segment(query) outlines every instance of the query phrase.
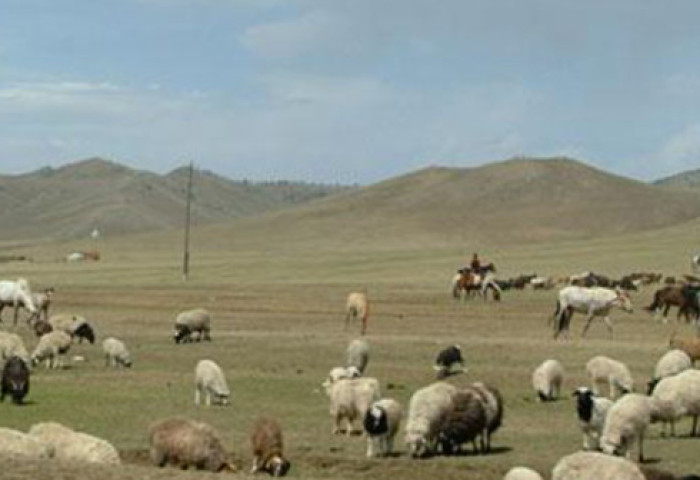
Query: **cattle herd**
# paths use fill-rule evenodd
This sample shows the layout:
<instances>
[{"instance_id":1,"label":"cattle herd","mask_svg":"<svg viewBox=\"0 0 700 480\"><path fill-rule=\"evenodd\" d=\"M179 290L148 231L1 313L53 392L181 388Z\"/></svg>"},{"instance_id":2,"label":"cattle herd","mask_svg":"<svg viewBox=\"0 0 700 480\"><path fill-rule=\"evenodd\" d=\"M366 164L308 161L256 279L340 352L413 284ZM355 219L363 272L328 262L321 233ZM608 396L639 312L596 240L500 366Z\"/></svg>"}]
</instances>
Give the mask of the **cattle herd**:
<instances>
[{"instance_id":1,"label":"cattle herd","mask_svg":"<svg viewBox=\"0 0 700 480\"><path fill-rule=\"evenodd\" d=\"M492 437L502 426L506 402L497 386L478 381L464 382L465 362L460 345L449 345L437 352L433 365L436 381L413 392L406 409L396 399L382 396L379 379L364 375L370 359L370 345L364 335L369 328L369 301L366 291L349 293L346 305L345 329L349 328L353 318L360 323L362 337L348 343L345 364L332 368L323 384L330 406L332 435L363 434L367 440L366 457L395 457L394 440L403 427L403 442L410 457L457 454L469 445L474 453L490 453ZM634 392L634 380L625 363L602 355L591 358L585 368L591 384L576 389L576 409L583 439L581 451L561 459L551 474L557 480L612 478L619 479L669 478L700 479L693 475L678 478L637 464L630 459L635 443L639 461L643 460L643 439L648 425L657 422L670 426L672 436L676 420L688 416L693 417L692 437L700 414L700 371L692 368L700 355L700 336L671 339L668 352L660 359L645 393ZM530 274L499 281L491 264L483 273L460 268L452 283L452 294L465 302L473 294L500 299L502 293L512 289L548 290L561 285L550 321L555 338L569 336L569 328L574 312L587 314L583 335L595 317L602 317L613 334L609 314L613 307L631 311L632 307L628 292L656 284L652 302L646 309L665 318L671 305L679 308L677 316L698 323L700 315L700 284L697 278L687 274L681 282L653 273L633 273L616 280L590 272L557 279ZM25 279L0 282L0 314L4 306L14 307L14 328L18 328L18 312L25 308L29 313L27 321L39 340L30 354L19 335L0 330L0 368L2 372L0 401L9 396L19 406L30 393L31 371L43 362L47 368L60 368L74 341L95 343L95 333L88 320L80 315L48 315L54 289L34 294ZM151 461L158 466L172 465L214 471L236 470L217 432L211 425L182 417L166 417L148 427ZM106 440L51 422L34 425L27 433L0 427L0 452L32 458L55 458L83 462L120 463L118 451ZM274 476L284 476L292 466L284 453L282 429L276 419L264 417L256 420L250 439L253 462L251 473L266 472ZM194 404L228 405L231 393L222 368L211 359L200 359L194 370ZM544 406L560 398L566 367L551 357L532 367L533 396ZM212 317L206 309L198 308L179 313L174 320L173 340L176 344L211 340ZM108 336L101 342L106 366L114 368L132 368L132 358L123 340ZM522 465L507 472L506 480L543 478L536 472Z\"/></svg>"}]
</instances>

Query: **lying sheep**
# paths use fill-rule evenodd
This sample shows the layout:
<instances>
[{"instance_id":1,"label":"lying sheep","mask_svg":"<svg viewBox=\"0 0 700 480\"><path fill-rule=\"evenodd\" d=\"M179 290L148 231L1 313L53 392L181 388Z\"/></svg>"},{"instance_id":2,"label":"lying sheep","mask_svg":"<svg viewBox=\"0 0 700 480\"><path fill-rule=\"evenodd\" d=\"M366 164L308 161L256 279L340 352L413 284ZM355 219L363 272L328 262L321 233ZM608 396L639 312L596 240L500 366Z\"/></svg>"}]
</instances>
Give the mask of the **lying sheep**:
<instances>
[{"instance_id":1,"label":"lying sheep","mask_svg":"<svg viewBox=\"0 0 700 480\"><path fill-rule=\"evenodd\" d=\"M478 391L482 398L486 415L486 426L481 439L482 441L481 450L484 454L491 450L491 436L495 431L499 429L502 424L504 408L503 399L498 389L495 388L482 382L475 382L470 386Z\"/></svg>"},{"instance_id":2,"label":"lying sheep","mask_svg":"<svg viewBox=\"0 0 700 480\"><path fill-rule=\"evenodd\" d=\"M349 434L360 433L362 429L355 429L354 424L356 420L362 420L366 412L374 401L378 401L381 395L379 384L376 378L363 377L354 379L342 379L330 386L329 397L330 395L330 414L333 419L333 434L340 434L345 433ZM342 426L343 422L347 424L347 430Z\"/></svg>"},{"instance_id":3,"label":"lying sheep","mask_svg":"<svg viewBox=\"0 0 700 480\"><path fill-rule=\"evenodd\" d=\"M583 434L583 450L598 450L600 447L600 439L607 414L610 408L613 404L613 401L604 397L599 397L594 395L591 389L584 387L580 387L573 393L577 398L577 414Z\"/></svg>"},{"instance_id":4,"label":"lying sheep","mask_svg":"<svg viewBox=\"0 0 700 480\"><path fill-rule=\"evenodd\" d=\"M405 430L405 440L410 454L414 457L421 457L435 452L439 434L446 417L453 408L453 400L457 392L457 388L445 382L439 381L418 390L411 396L409 404L408 415Z\"/></svg>"},{"instance_id":5,"label":"lying sheep","mask_svg":"<svg viewBox=\"0 0 700 480\"><path fill-rule=\"evenodd\" d=\"M174 337L175 343L185 343L194 341L193 334L197 333L196 341L206 340L211 341L210 333L211 315L207 310L199 308L182 312L176 316L174 331Z\"/></svg>"},{"instance_id":6,"label":"lying sheep","mask_svg":"<svg viewBox=\"0 0 700 480\"><path fill-rule=\"evenodd\" d=\"M435 364L433 368L437 373L437 378L440 379L444 378L450 375L450 374L462 372L464 368L464 359L463 359L460 346L455 344L448 347L440 351L437 356ZM459 365L458 370L453 370L454 365Z\"/></svg>"},{"instance_id":7,"label":"lying sheep","mask_svg":"<svg viewBox=\"0 0 700 480\"><path fill-rule=\"evenodd\" d=\"M438 436L438 442L444 454L460 453L462 444L472 442L474 447L474 453L477 453L476 438L483 434L487 427L486 408L481 392L471 386L458 391L453 398L453 405L445 417Z\"/></svg>"},{"instance_id":8,"label":"lying sheep","mask_svg":"<svg viewBox=\"0 0 700 480\"><path fill-rule=\"evenodd\" d=\"M559 460L552 471L552 480L601 480L605 479L624 480L646 480L639 468L635 463L623 458L616 457L597 452L579 452L566 456Z\"/></svg>"},{"instance_id":9,"label":"lying sheep","mask_svg":"<svg viewBox=\"0 0 700 480\"><path fill-rule=\"evenodd\" d=\"M122 464L116 448L105 440L85 433L75 431L56 422L36 423L29 431L29 435L49 446L53 453L53 457L60 460L117 465Z\"/></svg>"},{"instance_id":10,"label":"lying sheep","mask_svg":"<svg viewBox=\"0 0 700 480\"><path fill-rule=\"evenodd\" d=\"M105 365L115 367L121 366L129 368L132 366L132 362L130 354L124 343L120 340L113 337L109 337L102 342L102 349L105 356Z\"/></svg>"},{"instance_id":11,"label":"lying sheep","mask_svg":"<svg viewBox=\"0 0 700 480\"><path fill-rule=\"evenodd\" d=\"M361 334L364 335L366 331L369 311L369 305L367 295L362 292L353 292L348 295L346 306L345 329L347 329L351 317L355 319L359 318L361 321Z\"/></svg>"},{"instance_id":12,"label":"lying sheep","mask_svg":"<svg viewBox=\"0 0 700 480\"><path fill-rule=\"evenodd\" d=\"M629 393L618 400L610 407L604 425L600 443L602 451L607 454L624 455L631 458L631 450L634 443L638 442L638 460L642 463L644 459L643 450L643 440L646 430L652 420L653 402L649 397L641 394Z\"/></svg>"},{"instance_id":13,"label":"lying sheep","mask_svg":"<svg viewBox=\"0 0 700 480\"><path fill-rule=\"evenodd\" d=\"M53 331L40 337L39 342L31 355L31 363L35 366L43 360L46 360L46 368L59 368L63 366L63 362L61 356L65 355L70 349L72 342L71 336L62 331Z\"/></svg>"},{"instance_id":14,"label":"lying sheep","mask_svg":"<svg viewBox=\"0 0 700 480\"><path fill-rule=\"evenodd\" d=\"M663 421L665 434L665 422L671 422L671 435L675 436L675 421L684 416L693 416L693 422L690 436L696 436L697 420L700 413L700 370L689 369L670 377L663 378L655 387L652 392L652 397L654 404L653 421Z\"/></svg>"},{"instance_id":15,"label":"lying sheep","mask_svg":"<svg viewBox=\"0 0 700 480\"><path fill-rule=\"evenodd\" d=\"M365 414L363 423L364 429L368 436L366 457L381 456L387 456L391 454L393 450L393 444L395 436L398 431L403 414L401 405L395 400L388 398L384 398L373 403Z\"/></svg>"},{"instance_id":16,"label":"lying sheep","mask_svg":"<svg viewBox=\"0 0 700 480\"><path fill-rule=\"evenodd\" d=\"M18 357L25 361L28 365L30 362L30 357L22 339L16 334L0 331L0 368L4 365L5 361L14 356Z\"/></svg>"},{"instance_id":17,"label":"lying sheep","mask_svg":"<svg viewBox=\"0 0 700 480\"><path fill-rule=\"evenodd\" d=\"M192 466L199 470L205 469L214 472L218 472L226 469L236 470L227 460L227 454L219 437L213 428L206 424L179 417L171 417L153 423L149 428L150 458L155 465L162 467L169 463L177 466L182 469L186 469Z\"/></svg>"},{"instance_id":18,"label":"lying sheep","mask_svg":"<svg viewBox=\"0 0 700 480\"><path fill-rule=\"evenodd\" d=\"M506 474L503 478L503 480L543 480L541 475L537 472L529 468L525 467L512 467Z\"/></svg>"},{"instance_id":19,"label":"lying sheep","mask_svg":"<svg viewBox=\"0 0 700 480\"><path fill-rule=\"evenodd\" d=\"M256 420L253 426L250 437L251 446L253 454L253 465L251 469L252 474L256 473L260 471L266 472L276 477L280 477L286 475L291 465L289 461L285 459L283 452L283 440L281 428L275 420L263 417Z\"/></svg>"},{"instance_id":20,"label":"lying sheep","mask_svg":"<svg viewBox=\"0 0 700 480\"><path fill-rule=\"evenodd\" d=\"M604 384L609 386L609 398L614 399L618 398L622 395L633 390L633 379L626 365L616 360L603 356L596 356L588 361L586 365L586 370L591 382L591 387L595 395L600 395L599 385Z\"/></svg>"},{"instance_id":21,"label":"lying sheep","mask_svg":"<svg viewBox=\"0 0 700 480\"><path fill-rule=\"evenodd\" d=\"M354 339L348 346L346 352L346 367L355 367L363 375L369 360L370 349L369 345L364 339Z\"/></svg>"},{"instance_id":22,"label":"lying sheep","mask_svg":"<svg viewBox=\"0 0 700 480\"><path fill-rule=\"evenodd\" d=\"M19 431L7 428L0 427L0 452L8 458L18 459L20 458L29 461L36 461L49 459L53 454L50 448L41 441L34 437Z\"/></svg>"},{"instance_id":23,"label":"lying sheep","mask_svg":"<svg viewBox=\"0 0 700 480\"><path fill-rule=\"evenodd\" d=\"M656 365L653 377L648 383L648 389L647 394L650 395L657 383L663 378L675 375L685 370L692 368L692 360L683 350L673 349L665 353L659 360Z\"/></svg>"},{"instance_id":24,"label":"lying sheep","mask_svg":"<svg viewBox=\"0 0 700 480\"><path fill-rule=\"evenodd\" d=\"M28 393L30 385L30 372L28 367L24 360L17 356L13 356L8 359L3 368L0 380L0 402L4 402L4 398L7 394L11 395L13 402L18 405L21 404L24 398Z\"/></svg>"},{"instance_id":25,"label":"lying sheep","mask_svg":"<svg viewBox=\"0 0 700 480\"><path fill-rule=\"evenodd\" d=\"M696 360L700 359L700 337L696 337L680 338L676 337L674 332L669 341L669 347L672 349L679 349L685 352L691 359L694 365Z\"/></svg>"},{"instance_id":26,"label":"lying sheep","mask_svg":"<svg viewBox=\"0 0 700 480\"><path fill-rule=\"evenodd\" d=\"M201 399L201 395L205 394L205 402L207 406L211 406L213 396L214 404L228 405L229 402L230 392L224 373L217 363L211 360L203 359L198 362L195 369L195 405L200 405Z\"/></svg>"},{"instance_id":27,"label":"lying sheep","mask_svg":"<svg viewBox=\"0 0 700 480\"><path fill-rule=\"evenodd\" d=\"M560 362L554 359L550 359L545 361L535 369L532 375L532 385L540 401L544 402L549 401L553 401L559 397L564 375L564 369Z\"/></svg>"}]
</instances>

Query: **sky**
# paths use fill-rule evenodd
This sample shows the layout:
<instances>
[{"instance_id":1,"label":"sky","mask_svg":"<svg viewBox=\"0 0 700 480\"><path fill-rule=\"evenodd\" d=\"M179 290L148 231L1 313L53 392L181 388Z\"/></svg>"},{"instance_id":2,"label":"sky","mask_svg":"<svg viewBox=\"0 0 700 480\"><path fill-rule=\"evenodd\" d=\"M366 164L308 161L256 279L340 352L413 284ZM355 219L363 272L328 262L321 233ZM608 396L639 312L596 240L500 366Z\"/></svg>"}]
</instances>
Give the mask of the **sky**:
<instances>
[{"instance_id":1,"label":"sky","mask_svg":"<svg viewBox=\"0 0 700 480\"><path fill-rule=\"evenodd\" d=\"M568 156L620 175L647 181L700 166L700 2L691 0L45 0L0 0L0 173L21 173L97 156L138 168L164 173L189 162L233 179L266 180L299 180L329 183L372 183L432 165L470 167L518 156Z\"/></svg>"}]
</instances>

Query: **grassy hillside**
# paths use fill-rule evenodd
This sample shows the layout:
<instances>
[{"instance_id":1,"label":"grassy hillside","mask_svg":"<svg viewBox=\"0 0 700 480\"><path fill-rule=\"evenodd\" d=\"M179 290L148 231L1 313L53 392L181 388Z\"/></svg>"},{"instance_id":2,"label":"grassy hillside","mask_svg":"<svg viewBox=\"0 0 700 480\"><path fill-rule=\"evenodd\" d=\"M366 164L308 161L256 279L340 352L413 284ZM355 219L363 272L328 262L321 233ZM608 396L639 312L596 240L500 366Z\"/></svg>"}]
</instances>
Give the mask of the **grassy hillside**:
<instances>
[{"instance_id":1,"label":"grassy hillside","mask_svg":"<svg viewBox=\"0 0 700 480\"><path fill-rule=\"evenodd\" d=\"M697 169L679 173L671 176L660 179L654 182L655 185L696 189L700 189L700 169Z\"/></svg>"}]
</instances>

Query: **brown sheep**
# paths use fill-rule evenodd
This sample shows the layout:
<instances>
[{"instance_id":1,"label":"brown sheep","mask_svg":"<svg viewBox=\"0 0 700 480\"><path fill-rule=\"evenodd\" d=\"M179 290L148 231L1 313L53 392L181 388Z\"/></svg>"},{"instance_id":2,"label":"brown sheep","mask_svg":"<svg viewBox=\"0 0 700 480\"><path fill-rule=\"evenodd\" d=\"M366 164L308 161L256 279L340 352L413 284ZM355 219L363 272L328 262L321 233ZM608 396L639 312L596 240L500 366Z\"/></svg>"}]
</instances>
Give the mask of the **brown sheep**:
<instances>
[{"instance_id":1,"label":"brown sheep","mask_svg":"<svg viewBox=\"0 0 700 480\"><path fill-rule=\"evenodd\" d=\"M696 360L700 359L700 337L676 338L675 333L671 337L669 341L669 347L672 349L678 349L683 351L687 353L694 365Z\"/></svg>"},{"instance_id":2,"label":"brown sheep","mask_svg":"<svg viewBox=\"0 0 700 480\"><path fill-rule=\"evenodd\" d=\"M283 441L281 429L278 423L273 419L262 417L254 423L250 437L250 440L253 453L253 465L250 473L255 473L259 471L267 472L273 476L280 477L286 475L290 467L290 462L283 457Z\"/></svg>"},{"instance_id":3,"label":"brown sheep","mask_svg":"<svg viewBox=\"0 0 700 480\"><path fill-rule=\"evenodd\" d=\"M347 329L351 317L355 319L359 318L362 322L361 329L361 334L365 334L367 326L367 321L369 310L369 305L366 293L362 292L353 292L348 295L346 306L345 329Z\"/></svg>"}]
</instances>

